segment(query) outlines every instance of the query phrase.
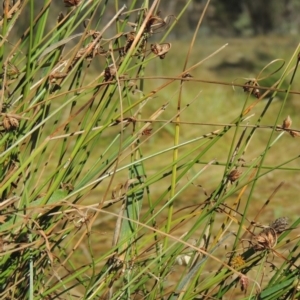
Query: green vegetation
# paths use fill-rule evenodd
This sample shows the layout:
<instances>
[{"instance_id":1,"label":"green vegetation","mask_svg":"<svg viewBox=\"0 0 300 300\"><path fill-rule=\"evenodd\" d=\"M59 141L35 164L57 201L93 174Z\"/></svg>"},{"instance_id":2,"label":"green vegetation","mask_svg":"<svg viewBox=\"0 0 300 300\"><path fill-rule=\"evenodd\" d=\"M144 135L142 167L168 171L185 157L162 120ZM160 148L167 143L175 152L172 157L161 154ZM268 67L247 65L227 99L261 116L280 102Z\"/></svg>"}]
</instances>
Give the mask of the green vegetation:
<instances>
[{"instance_id":1,"label":"green vegetation","mask_svg":"<svg viewBox=\"0 0 300 300\"><path fill-rule=\"evenodd\" d=\"M1 258L0 299L269 299L298 299L300 295L299 252L299 209L297 204L299 172L299 121L297 117L297 89L300 46L288 39L224 40L217 38L195 41L210 3L203 10L190 41L171 41L171 33L188 12L192 1L188 1L176 16L159 14L159 1L131 1L127 8L116 0L113 14L107 19L111 6L102 1L63 0L67 7L54 21L50 12L52 0L45 0L38 13L35 0L4 1L0 51L2 72L0 101L1 119L0 189L1 201ZM16 38L12 33L25 12L29 12L29 26Z\"/></svg>"}]
</instances>

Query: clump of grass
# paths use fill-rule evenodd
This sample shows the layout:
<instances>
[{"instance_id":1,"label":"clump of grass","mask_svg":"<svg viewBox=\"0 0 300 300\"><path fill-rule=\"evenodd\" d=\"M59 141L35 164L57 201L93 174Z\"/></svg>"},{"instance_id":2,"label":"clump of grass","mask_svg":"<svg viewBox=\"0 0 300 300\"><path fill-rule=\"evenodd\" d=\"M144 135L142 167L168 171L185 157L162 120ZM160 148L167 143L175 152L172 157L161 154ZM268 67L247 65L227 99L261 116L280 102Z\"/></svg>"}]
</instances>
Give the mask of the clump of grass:
<instances>
[{"instance_id":1,"label":"clump of grass","mask_svg":"<svg viewBox=\"0 0 300 300\"><path fill-rule=\"evenodd\" d=\"M284 80L297 71L299 46L276 82L267 87L243 85L246 99L233 120L228 120L228 124L211 123L208 115L203 122L182 119L192 108L199 95L187 102L184 98L185 89L202 80L192 77L193 71L205 61L217 55L226 45L221 46L210 55L189 66L190 55L205 12L201 16L181 71L173 77L163 78L164 74L158 74L162 84L149 89L150 83L156 76L144 76L148 66L157 61L161 63L172 58L172 46L167 37L192 1L187 2L178 16L160 16L157 0L150 7L146 0L140 8L134 0L128 8L115 1L115 14L104 24L104 16L108 13L107 2L65 0L66 10L48 30L52 1L45 1L42 10L35 13L35 0L5 1L2 20L1 53L1 95L0 103L2 123L0 164L1 188L1 277L0 292L3 299L220 299L234 295L251 299L295 299L299 297L298 237L292 232L299 224L300 218L289 222L283 216L267 225L263 225L262 213L283 185L279 177L276 189L269 188L269 196L253 220L248 217L254 194L259 188L259 182L272 172L284 169L298 173L300 168L289 169L286 165L298 160L298 154L271 166L264 165L266 158L282 139L297 138L299 130L291 126L291 118L283 120L282 113L294 79L292 75L284 99L280 104L274 123L266 125L261 124ZM30 8L29 25L16 43L11 43L11 33L26 5ZM187 191L197 185L205 192L196 205L186 205L183 200ZM261 134L263 128L268 134L264 147L253 157L248 150L255 136ZM183 141L186 136L183 126L218 127ZM218 183L210 193L206 189L207 173L212 168L217 168L215 175L221 177ZM224 156L215 160L208 155L224 142L228 147ZM163 130L175 125L173 143L163 137ZM169 101L161 101L160 97L169 86L174 87L174 93ZM251 124L251 114L256 108L259 112L259 118ZM151 151L150 144L155 139L162 145ZM157 34L160 30L165 35L159 40ZM170 102L177 100L175 111ZM266 269L270 272L271 277L265 278ZM94 65L104 67L95 72ZM262 227L261 232L255 232L255 227ZM288 254L281 251L284 247L289 250Z\"/></svg>"}]
</instances>

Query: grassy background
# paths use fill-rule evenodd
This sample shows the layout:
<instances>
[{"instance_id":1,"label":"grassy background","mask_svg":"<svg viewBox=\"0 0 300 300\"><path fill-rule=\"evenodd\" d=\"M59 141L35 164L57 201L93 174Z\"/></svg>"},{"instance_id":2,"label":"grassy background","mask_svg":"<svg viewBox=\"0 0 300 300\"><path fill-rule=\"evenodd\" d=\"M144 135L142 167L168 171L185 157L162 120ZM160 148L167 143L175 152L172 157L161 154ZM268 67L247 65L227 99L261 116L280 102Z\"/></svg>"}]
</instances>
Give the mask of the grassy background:
<instances>
[{"instance_id":1,"label":"grassy background","mask_svg":"<svg viewBox=\"0 0 300 300\"><path fill-rule=\"evenodd\" d=\"M180 142L188 141L218 129L225 124L229 124L232 120L241 110L246 100L249 105L257 100L253 95L249 98L242 88L222 84L229 84L233 82L241 84L245 83L245 78L253 78L270 62L277 58L287 61L297 45L295 38L271 36L267 39L263 37L230 39L199 37L190 58L191 65L205 57L224 44L229 44L225 49L191 73L194 78L216 82L210 83L195 82L185 83L183 91L183 104L189 103L196 97L195 101L191 105L181 116L182 126L180 138ZM297 183L300 179L300 173L294 170L299 168L299 159L284 166L281 170L274 170L260 179L251 197L252 201L246 217L249 221L253 220L261 208L279 184L284 181L283 185L269 204L264 209L258 221L263 224L269 224L275 219L286 215L291 221L297 219L300 211L297 199L300 187ZM191 207L195 207L207 199L205 192L211 194L222 178L233 135L230 131L190 171L183 181L185 183L211 160L215 159L219 164L210 166L175 201L174 206L176 220L185 216ZM181 72L185 55L188 50L188 43L174 40L172 44L172 49L164 60L156 60L149 67L145 75L162 77L175 76ZM176 98L179 88L179 83L174 83L159 93L148 103L147 108L143 110L142 119L146 119L156 109L168 101L170 103L161 120L153 123L152 127L154 132L167 120L173 117L176 111ZM265 170L286 161L291 157L297 156L299 152L299 139L293 138L286 134L268 154L264 162ZM149 138L141 147L145 157L172 146L175 132L174 124L169 124L157 133ZM95 240L92 245L96 252L104 251L111 246L110 236L114 232L115 218L111 217L107 222L99 221L98 230L94 232ZM261 152L268 140L270 133L270 128L260 128L253 138L247 152L244 157L245 163L249 165ZM145 169L149 170L148 175L155 174L164 166L168 165L172 159L170 152L145 161ZM290 94L281 116L290 115L293 121L293 128L298 128L297 119L299 103L299 94ZM267 113L261 125L268 126L274 124L285 93L279 93ZM169 176L150 187L152 198L158 197L169 187ZM95 203L100 196L105 192L106 186L102 185L95 189L87 199L87 203ZM254 124L267 100L262 100L252 111L253 116L249 120L249 124ZM171 233L178 237L187 232L193 223L193 219L177 228ZM145 92L151 91L166 81L162 79L148 80L145 85ZM184 267L178 266L172 271L170 284L176 284ZM217 257L224 257L226 245L232 243L228 239L217 253ZM233 204L239 192L235 192L226 202L229 206ZM267 87L279 78L278 73L269 77ZM281 62L270 66L266 74L279 67ZM163 223L168 215L166 211L160 215L159 220ZM211 261L210 265L212 273L218 266L216 262ZM121 173L116 177L119 182L127 175ZM296 82L300 79L298 74L292 89L298 91ZM113 133L107 132L107 139L118 131L111 128ZM250 191L250 186L243 195L243 199L247 198ZM220 215L215 224L220 224L224 219ZM227 299L235 295L240 295L238 288ZM245 205L242 201L239 211L243 211ZM184 146L184 149L192 149L193 145ZM117 213L119 208L115 207L112 211ZM265 281L270 277L265 273ZM202 234L200 230L194 237ZM295 230L294 235L298 234L299 230ZM202 123L210 123L215 125L208 125ZM144 207L145 213L149 207ZM191 122L196 124L183 124ZM196 186L200 184L203 188ZM142 142L147 138L143 137Z\"/></svg>"},{"instance_id":2,"label":"grassy background","mask_svg":"<svg viewBox=\"0 0 300 300\"><path fill-rule=\"evenodd\" d=\"M297 45L296 41L291 38L285 38L271 37L267 39L260 37L245 39L235 39L205 38L205 46L201 43L201 36L193 51L191 58L191 64L204 57L225 43L230 44L224 50L205 63L191 74L196 78L205 80L216 81L215 83L186 83L183 92L183 103L186 104L196 97L195 101L182 115L181 122L211 123L216 125L196 124L182 124L181 142L187 141L217 129L224 124L230 123L240 110L247 99L247 95L240 86L233 89L234 83L242 84L246 81L242 78L254 78L266 64L277 58L288 60L291 54ZM187 46L178 41L173 42L172 48L165 60L157 60L152 63L147 70L150 76L175 76L181 72ZM144 119L161 105L169 101L169 105L161 120L167 120L173 116L176 110L176 97L179 87L179 83L175 83L161 92L151 100L144 111ZM168 124L159 133L149 139L143 146L144 157L172 145L174 132L174 124ZM280 151L273 150L267 157L265 165L268 166L285 161L289 157L297 154L298 139L291 139L288 135L279 142ZM270 129L262 128L259 133L253 139L245 159L246 163L250 163L260 152L267 140ZM214 158L224 163L228 154L228 145L225 140L231 141L233 135L229 135L208 153L205 161L209 161ZM288 102L283 112L283 117L290 115L296 127L298 100L299 96L290 94L288 98ZM208 190L214 187L223 172L222 167L218 166L211 166L207 171L205 182ZM264 118L263 125L269 125L274 124L283 94L279 94ZM264 190L267 186L263 182L259 191L265 199L273 188L269 189L272 182L275 186L278 181L274 181L274 175L268 174L269 179L268 189ZM145 86L145 92L153 90L165 81L162 79L148 80ZM286 181L286 185L292 184L291 179L296 175L291 171L280 171L281 180ZM261 101L253 111L254 116L250 120L250 124L255 122L266 101ZM165 155L154 158L155 163L149 162L149 165L161 167L170 155ZM191 185L191 196L187 190L185 201L195 197L195 190L198 198L201 191ZM243 59L248 60L253 66L250 70L243 67ZM164 121L153 123L154 132ZM257 57L263 52L270 60ZM249 104L253 103L256 99L252 95L249 100ZM281 192L287 195L290 189L284 188ZM279 75L275 74L270 78L275 81ZM298 167L296 161L288 167ZM233 66L227 65L226 62L231 62ZM287 143L289 144L288 149L284 150ZM235 59L240 55L241 59ZM230 85L222 85L223 82ZM159 186L163 190L165 186ZM181 52L176 51L179 47ZM111 135L109 131L107 138Z\"/></svg>"}]
</instances>

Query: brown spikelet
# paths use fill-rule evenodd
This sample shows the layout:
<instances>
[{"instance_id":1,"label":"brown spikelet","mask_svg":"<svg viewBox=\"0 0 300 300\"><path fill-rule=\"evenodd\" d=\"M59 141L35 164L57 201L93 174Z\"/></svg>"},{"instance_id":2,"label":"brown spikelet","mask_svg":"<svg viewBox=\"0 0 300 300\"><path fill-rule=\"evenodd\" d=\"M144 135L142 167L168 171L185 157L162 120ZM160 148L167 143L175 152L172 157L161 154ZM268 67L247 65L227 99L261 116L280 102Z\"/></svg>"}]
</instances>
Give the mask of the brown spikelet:
<instances>
[{"instance_id":1,"label":"brown spikelet","mask_svg":"<svg viewBox=\"0 0 300 300\"><path fill-rule=\"evenodd\" d=\"M260 233L253 238L255 245L254 244L254 249L257 251L261 251L266 249L270 249L274 247L275 246L277 242L277 238L275 230L272 228L266 228Z\"/></svg>"},{"instance_id":2,"label":"brown spikelet","mask_svg":"<svg viewBox=\"0 0 300 300\"><path fill-rule=\"evenodd\" d=\"M295 131L291 131L293 130L289 131L289 134L293 137L299 137L300 135L300 133L299 133Z\"/></svg>"},{"instance_id":3,"label":"brown spikelet","mask_svg":"<svg viewBox=\"0 0 300 300\"><path fill-rule=\"evenodd\" d=\"M66 190L66 191L70 192L74 190L74 186L70 183L66 183L62 182L60 185L62 189L62 190Z\"/></svg>"},{"instance_id":4,"label":"brown spikelet","mask_svg":"<svg viewBox=\"0 0 300 300\"><path fill-rule=\"evenodd\" d=\"M288 219L287 217L277 218L273 223L272 222L269 226L275 230L276 234L280 234L281 233L287 228L288 224Z\"/></svg>"},{"instance_id":5,"label":"brown spikelet","mask_svg":"<svg viewBox=\"0 0 300 300\"><path fill-rule=\"evenodd\" d=\"M192 78L193 77L190 73L186 72L188 73L184 73L182 76L182 78Z\"/></svg>"},{"instance_id":6,"label":"brown spikelet","mask_svg":"<svg viewBox=\"0 0 300 300\"><path fill-rule=\"evenodd\" d=\"M165 20L160 17L160 12L158 12L157 15L151 15L146 24L145 28L145 32L148 33L152 34L162 28L166 26L167 24ZM146 12L145 10L144 16L146 19Z\"/></svg>"},{"instance_id":7,"label":"brown spikelet","mask_svg":"<svg viewBox=\"0 0 300 300\"><path fill-rule=\"evenodd\" d=\"M152 128L149 128L145 129L142 133L142 135L148 136L151 135Z\"/></svg>"},{"instance_id":8,"label":"brown spikelet","mask_svg":"<svg viewBox=\"0 0 300 300\"><path fill-rule=\"evenodd\" d=\"M167 54L171 47L171 44L169 43L165 43L161 44L155 43L157 44L151 44L151 51L162 59L166 57L164 56Z\"/></svg>"},{"instance_id":9,"label":"brown spikelet","mask_svg":"<svg viewBox=\"0 0 300 300\"><path fill-rule=\"evenodd\" d=\"M288 220L286 217L282 217L277 219L273 222L266 228L261 231L258 235L254 236L253 240L254 242L254 249L257 251L261 251L266 249L270 249L274 247L276 245L278 236L285 230L288 224L287 221Z\"/></svg>"},{"instance_id":10,"label":"brown spikelet","mask_svg":"<svg viewBox=\"0 0 300 300\"><path fill-rule=\"evenodd\" d=\"M4 117L3 121L3 125L4 129L8 131L9 129L10 131L11 124L10 126L9 118L8 117Z\"/></svg>"},{"instance_id":11,"label":"brown spikelet","mask_svg":"<svg viewBox=\"0 0 300 300\"><path fill-rule=\"evenodd\" d=\"M227 177L228 179L231 183L231 184L235 182L240 176L243 173L237 169L235 169L231 171Z\"/></svg>"},{"instance_id":12,"label":"brown spikelet","mask_svg":"<svg viewBox=\"0 0 300 300\"><path fill-rule=\"evenodd\" d=\"M243 88L244 92L248 92L253 95L257 98L261 97L260 96L259 84L258 84L256 80L250 80L246 82L244 87Z\"/></svg>"},{"instance_id":13,"label":"brown spikelet","mask_svg":"<svg viewBox=\"0 0 300 300\"><path fill-rule=\"evenodd\" d=\"M5 130L9 131L17 129L19 126L19 122L17 118L10 116L6 115L3 119L3 126Z\"/></svg>"},{"instance_id":14,"label":"brown spikelet","mask_svg":"<svg viewBox=\"0 0 300 300\"><path fill-rule=\"evenodd\" d=\"M76 6L80 4L81 0L64 0L64 3L66 7L71 7Z\"/></svg>"},{"instance_id":15,"label":"brown spikelet","mask_svg":"<svg viewBox=\"0 0 300 300\"><path fill-rule=\"evenodd\" d=\"M19 77L17 76L21 73L20 72L16 66L10 62L8 62L7 67L7 76L10 76L8 77L12 78Z\"/></svg>"},{"instance_id":16,"label":"brown spikelet","mask_svg":"<svg viewBox=\"0 0 300 300\"><path fill-rule=\"evenodd\" d=\"M129 33L125 35L126 39L126 44L124 46L124 53L126 54L130 48L135 38L136 34L135 32L129 32Z\"/></svg>"},{"instance_id":17,"label":"brown spikelet","mask_svg":"<svg viewBox=\"0 0 300 300\"><path fill-rule=\"evenodd\" d=\"M108 81L113 79L116 74L116 70L117 71L115 67L112 65L107 67L106 67L104 71L104 77L105 81Z\"/></svg>"},{"instance_id":18,"label":"brown spikelet","mask_svg":"<svg viewBox=\"0 0 300 300\"><path fill-rule=\"evenodd\" d=\"M59 23L64 19L64 15L61 11L58 15L57 19L57 23Z\"/></svg>"},{"instance_id":19,"label":"brown spikelet","mask_svg":"<svg viewBox=\"0 0 300 300\"><path fill-rule=\"evenodd\" d=\"M112 192L112 199L116 199L120 197L121 197L122 193L122 191L123 187L124 187L122 183L120 183L115 187L114 188Z\"/></svg>"},{"instance_id":20,"label":"brown spikelet","mask_svg":"<svg viewBox=\"0 0 300 300\"><path fill-rule=\"evenodd\" d=\"M288 129L290 128L292 124L292 120L289 115L284 119L282 126L283 129Z\"/></svg>"}]
</instances>

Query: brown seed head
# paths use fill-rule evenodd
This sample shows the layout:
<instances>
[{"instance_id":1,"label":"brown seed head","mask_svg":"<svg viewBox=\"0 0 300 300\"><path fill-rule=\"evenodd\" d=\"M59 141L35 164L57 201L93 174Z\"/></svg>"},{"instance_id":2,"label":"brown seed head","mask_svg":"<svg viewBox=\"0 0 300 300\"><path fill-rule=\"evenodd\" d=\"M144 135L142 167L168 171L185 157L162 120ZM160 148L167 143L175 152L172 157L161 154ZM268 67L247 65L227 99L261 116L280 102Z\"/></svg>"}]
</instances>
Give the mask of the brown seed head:
<instances>
[{"instance_id":1,"label":"brown seed head","mask_svg":"<svg viewBox=\"0 0 300 300\"><path fill-rule=\"evenodd\" d=\"M19 127L19 123L18 119L14 118L15 117L8 116L6 115L3 120L3 125L4 129L8 131L17 129Z\"/></svg>"},{"instance_id":2,"label":"brown seed head","mask_svg":"<svg viewBox=\"0 0 300 300\"><path fill-rule=\"evenodd\" d=\"M259 85L256 80L250 80L246 82L245 85L248 85L243 87L244 92L248 92L253 95L257 98L261 97L260 96L260 91L258 87L259 87Z\"/></svg>"},{"instance_id":3,"label":"brown seed head","mask_svg":"<svg viewBox=\"0 0 300 300\"><path fill-rule=\"evenodd\" d=\"M64 3L66 7L71 7L76 6L80 4L81 0L64 0Z\"/></svg>"},{"instance_id":4,"label":"brown seed head","mask_svg":"<svg viewBox=\"0 0 300 300\"><path fill-rule=\"evenodd\" d=\"M266 249L270 249L274 247L275 246L277 242L277 238L276 231L272 228L266 228L260 233L253 238L254 244L254 249L257 251L261 251Z\"/></svg>"},{"instance_id":5,"label":"brown seed head","mask_svg":"<svg viewBox=\"0 0 300 300\"><path fill-rule=\"evenodd\" d=\"M228 176L228 180L232 183L233 183L239 178L242 173L242 172L237 169L235 169L231 171Z\"/></svg>"},{"instance_id":6,"label":"brown seed head","mask_svg":"<svg viewBox=\"0 0 300 300\"><path fill-rule=\"evenodd\" d=\"M74 186L70 183L61 183L61 185L60 185L62 189L67 191L70 192L74 190Z\"/></svg>"},{"instance_id":7,"label":"brown seed head","mask_svg":"<svg viewBox=\"0 0 300 300\"><path fill-rule=\"evenodd\" d=\"M10 62L8 62L6 70L7 74L7 76L15 78L19 76L18 75L20 74L20 72L16 66Z\"/></svg>"},{"instance_id":8,"label":"brown seed head","mask_svg":"<svg viewBox=\"0 0 300 300\"><path fill-rule=\"evenodd\" d=\"M298 132L294 131L289 131L289 134L293 137L299 137L300 135Z\"/></svg>"},{"instance_id":9,"label":"brown seed head","mask_svg":"<svg viewBox=\"0 0 300 300\"><path fill-rule=\"evenodd\" d=\"M19 123L18 119L17 119L13 117L8 118L10 119L10 123L12 128L15 129L17 129L19 127Z\"/></svg>"},{"instance_id":10,"label":"brown seed head","mask_svg":"<svg viewBox=\"0 0 300 300\"><path fill-rule=\"evenodd\" d=\"M117 71L115 67L112 65L113 66L106 67L104 71L104 77L105 81L108 81L113 79L116 74L116 70Z\"/></svg>"},{"instance_id":11,"label":"brown seed head","mask_svg":"<svg viewBox=\"0 0 300 300\"><path fill-rule=\"evenodd\" d=\"M149 128L145 129L142 133L142 135L148 136L151 135L152 128Z\"/></svg>"},{"instance_id":12,"label":"brown seed head","mask_svg":"<svg viewBox=\"0 0 300 300\"><path fill-rule=\"evenodd\" d=\"M261 232L253 238L255 244L254 247L255 250L260 251L266 249L270 249L274 247L276 245L277 241L277 237L285 230L288 225L288 219L287 217L283 217L277 219Z\"/></svg>"},{"instance_id":13,"label":"brown seed head","mask_svg":"<svg viewBox=\"0 0 300 300\"><path fill-rule=\"evenodd\" d=\"M184 73L182 76L182 78L192 78L193 76L189 73Z\"/></svg>"},{"instance_id":14,"label":"brown seed head","mask_svg":"<svg viewBox=\"0 0 300 300\"><path fill-rule=\"evenodd\" d=\"M157 44L151 44L151 51L156 55L160 57L160 59L163 59L168 52L171 48L171 44L169 43L165 43L161 44L155 43Z\"/></svg>"},{"instance_id":15,"label":"brown seed head","mask_svg":"<svg viewBox=\"0 0 300 300\"><path fill-rule=\"evenodd\" d=\"M290 128L292 124L292 120L289 115L284 119L282 126L283 129L288 129Z\"/></svg>"},{"instance_id":16,"label":"brown seed head","mask_svg":"<svg viewBox=\"0 0 300 300\"><path fill-rule=\"evenodd\" d=\"M135 32L130 32L125 36L127 40L126 39L126 44L124 46L124 53L127 53L131 46L134 40L136 35Z\"/></svg>"},{"instance_id":17,"label":"brown seed head","mask_svg":"<svg viewBox=\"0 0 300 300\"><path fill-rule=\"evenodd\" d=\"M257 98L259 98L261 96L260 91L258 88L257 88L253 89L253 90L252 94Z\"/></svg>"},{"instance_id":18,"label":"brown seed head","mask_svg":"<svg viewBox=\"0 0 300 300\"><path fill-rule=\"evenodd\" d=\"M152 34L162 28L166 26L167 24L164 19L163 19L159 16L160 14L160 12L158 12L157 15L151 15L146 24L145 28L145 32L148 33ZM144 17L146 17L146 13L145 11Z\"/></svg>"},{"instance_id":19,"label":"brown seed head","mask_svg":"<svg viewBox=\"0 0 300 300\"><path fill-rule=\"evenodd\" d=\"M280 234L281 233L287 228L288 224L288 219L287 217L277 218L273 223L272 222L269 226L275 230L276 234Z\"/></svg>"},{"instance_id":20,"label":"brown seed head","mask_svg":"<svg viewBox=\"0 0 300 300\"><path fill-rule=\"evenodd\" d=\"M9 129L10 131L11 124L10 126L9 118L8 117L4 117L3 121L3 125L4 129L8 131Z\"/></svg>"}]
</instances>

